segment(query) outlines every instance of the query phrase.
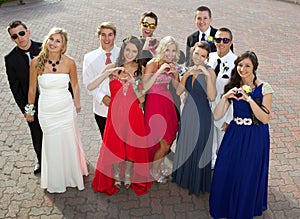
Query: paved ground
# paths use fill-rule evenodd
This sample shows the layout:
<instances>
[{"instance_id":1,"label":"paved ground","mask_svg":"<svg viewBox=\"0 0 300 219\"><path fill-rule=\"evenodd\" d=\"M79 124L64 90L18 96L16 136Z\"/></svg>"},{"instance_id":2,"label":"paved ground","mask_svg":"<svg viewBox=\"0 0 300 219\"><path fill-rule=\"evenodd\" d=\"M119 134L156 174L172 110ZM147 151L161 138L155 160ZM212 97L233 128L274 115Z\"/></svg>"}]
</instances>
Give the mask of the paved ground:
<instances>
[{"instance_id":1,"label":"paved ground","mask_svg":"<svg viewBox=\"0 0 300 219\"><path fill-rule=\"evenodd\" d=\"M40 188L40 178L33 175L32 170L35 160L27 126L15 103L9 90L3 61L0 61L0 170L0 218L204 218L210 218L208 212L208 195L189 196L187 191L178 187L172 183L165 185L154 184L149 193L143 196L137 196L131 191L123 191L111 197L101 194L94 194L91 185L100 142L99 134L92 113L92 100L82 88L82 102L83 110L79 116L79 123L86 153L89 164L90 176L85 178L86 189L80 193L75 189L69 189L65 194L49 194ZM257 53L260 63L258 75L272 85L275 91L272 118L270 123L271 135L271 154L269 181L269 208L261 218L290 219L300 219L300 107L299 100L300 78L300 38L299 34L300 24L300 6L291 2L271 0L254 0L250 1L238 0L219 1L215 0L205 0L200 3L207 5L213 10L214 26L218 27L225 26L231 28L234 34L235 50L237 54L246 50L253 50ZM25 0L26 4L22 6L17 5L17 1L0 6L0 48L1 58L10 51L13 45L8 36L5 27L13 19L24 19L31 29L33 39L41 41L52 26L59 26L67 29L70 37L68 52L77 61L80 85L82 85L81 75L83 55L98 46L95 34L96 25L103 21L112 21L118 26L118 46L124 37L130 34L139 35L138 20L143 11L152 10L159 15L159 25L157 32L159 36L172 35L179 41L181 47L185 52L185 37L195 30L193 22L193 12L200 2L195 0L179 1L175 0L157 1L144 1L134 0L126 1L116 0L112 1L106 0L97 1L85 0Z\"/></svg>"}]
</instances>

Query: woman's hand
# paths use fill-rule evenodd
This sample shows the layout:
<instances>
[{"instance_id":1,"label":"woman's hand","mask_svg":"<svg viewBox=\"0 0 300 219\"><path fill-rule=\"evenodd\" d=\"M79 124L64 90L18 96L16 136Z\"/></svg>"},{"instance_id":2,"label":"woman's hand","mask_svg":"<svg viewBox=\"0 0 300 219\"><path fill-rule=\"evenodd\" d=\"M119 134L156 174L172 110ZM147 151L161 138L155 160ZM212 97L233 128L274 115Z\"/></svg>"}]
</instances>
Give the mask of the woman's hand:
<instances>
[{"instance_id":1,"label":"woman's hand","mask_svg":"<svg viewBox=\"0 0 300 219\"><path fill-rule=\"evenodd\" d=\"M33 122L34 120L34 116L33 115L29 115L26 113L24 113L24 117L26 118L27 122Z\"/></svg>"},{"instance_id":2,"label":"woman's hand","mask_svg":"<svg viewBox=\"0 0 300 219\"><path fill-rule=\"evenodd\" d=\"M120 73L125 72L125 68L123 67L115 67L117 68L113 68L106 71L107 76L108 75L111 75L118 76Z\"/></svg>"},{"instance_id":3,"label":"woman's hand","mask_svg":"<svg viewBox=\"0 0 300 219\"><path fill-rule=\"evenodd\" d=\"M171 72L171 68L170 64L166 63L163 63L160 67L157 73L160 74L164 74L162 73L168 74L173 72Z\"/></svg>"},{"instance_id":4,"label":"woman's hand","mask_svg":"<svg viewBox=\"0 0 300 219\"><path fill-rule=\"evenodd\" d=\"M81 110L81 106L76 106L76 111L78 114Z\"/></svg>"},{"instance_id":5,"label":"woman's hand","mask_svg":"<svg viewBox=\"0 0 300 219\"><path fill-rule=\"evenodd\" d=\"M226 94L223 95L224 98L228 99L232 98L238 100L240 99L238 90L240 90L236 87L233 87L233 88L229 90Z\"/></svg>"},{"instance_id":6,"label":"woman's hand","mask_svg":"<svg viewBox=\"0 0 300 219\"><path fill-rule=\"evenodd\" d=\"M204 74L206 76L211 76L209 71L208 70L205 66L200 65L198 66L197 67L198 71L199 69L199 74Z\"/></svg>"}]
</instances>

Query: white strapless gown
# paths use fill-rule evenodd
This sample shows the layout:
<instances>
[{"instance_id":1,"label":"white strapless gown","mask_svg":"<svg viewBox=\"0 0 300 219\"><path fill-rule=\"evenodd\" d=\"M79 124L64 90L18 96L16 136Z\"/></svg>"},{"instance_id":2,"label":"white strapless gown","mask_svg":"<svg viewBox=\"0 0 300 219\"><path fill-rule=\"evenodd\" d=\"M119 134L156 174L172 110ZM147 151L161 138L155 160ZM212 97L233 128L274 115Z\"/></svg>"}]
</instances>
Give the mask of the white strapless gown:
<instances>
[{"instance_id":1,"label":"white strapless gown","mask_svg":"<svg viewBox=\"0 0 300 219\"><path fill-rule=\"evenodd\" d=\"M77 125L77 115L71 95L68 89L68 84L70 80L69 74L51 73L47 73L38 76L38 82L40 91L39 102L39 109L38 114L39 120L43 133L41 181L41 188L47 189L48 192L62 193L66 191L66 187L76 187L80 190L84 189L83 175L88 175L88 172L83 148L79 131Z\"/></svg>"}]
</instances>

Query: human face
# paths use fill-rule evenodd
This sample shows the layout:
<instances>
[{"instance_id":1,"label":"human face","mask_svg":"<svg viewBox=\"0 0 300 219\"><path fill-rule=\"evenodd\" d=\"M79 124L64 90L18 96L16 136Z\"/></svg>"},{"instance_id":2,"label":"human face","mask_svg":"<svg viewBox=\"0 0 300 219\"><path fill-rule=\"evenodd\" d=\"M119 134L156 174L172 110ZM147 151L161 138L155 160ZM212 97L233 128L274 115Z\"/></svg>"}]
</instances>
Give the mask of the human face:
<instances>
[{"instance_id":1,"label":"human face","mask_svg":"<svg viewBox=\"0 0 300 219\"><path fill-rule=\"evenodd\" d=\"M202 48L198 47L196 47L193 53L192 57L193 61L196 66L203 65L205 64L205 60L207 59L208 55L208 51Z\"/></svg>"},{"instance_id":2,"label":"human face","mask_svg":"<svg viewBox=\"0 0 300 219\"><path fill-rule=\"evenodd\" d=\"M114 46L114 42L116 37L113 31L113 30L106 28L102 28L100 34L99 33L98 38L100 41L102 49L106 51L107 52L111 51Z\"/></svg>"},{"instance_id":3,"label":"human face","mask_svg":"<svg viewBox=\"0 0 300 219\"><path fill-rule=\"evenodd\" d=\"M60 52L62 51L64 46L63 43L62 36L59 34L54 34L52 35L51 35L47 41L48 48L49 52Z\"/></svg>"},{"instance_id":4,"label":"human face","mask_svg":"<svg viewBox=\"0 0 300 219\"><path fill-rule=\"evenodd\" d=\"M213 18L209 17L209 12L207 11L197 11L195 15L194 21L195 19L195 24L197 25L198 29L200 29L201 32L205 32L209 27L212 21L212 19Z\"/></svg>"},{"instance_id":5,"label":"human face","mask_svg":"<svg viewBox=\"0 0 300 219\"><path fill-rule=\"evenodd\" d=\"M170 63L174 61L176 57L177 48L175 44L172 44L168 46L165 52L164 60L166 63Z\"/></svg>"},{"instance_id":6,"label":"human face","mask_svg":"<svg viewBox=\"0 0 300 219\"><path fill-rule=\"evenodd\" d=\"M217 53L220 58L228 54L230 50L230 48L232 44L231 38L229 33L228 32L218 31L217 31L215 35L215 39L218 38L226 38L230 39L230 42L226 44L223 41L223 40L219 43L218 44L215 40L214 42L216 46L217 50Z\"/></svg>"},{"instance_id":7,"label":"human face","mask_svg":"<svg viewBox=\"0 0 300 219\"><path fill-rule=\"evenodd\" d=\"M124 51L124 57L126 61L126 62L130 62L135 60L138 54L138 49L135 44L131 43L128 43L125 48Z\"/></svg>"},{"instance_id":8,"label":"human face","mask_svg":"<svg viewBox=\"0 0 300 219\"><path fill-rule=\"evenodd\" d=\"M19 48L23 50L27 50L29 49L31 45L30 35L30 31L28 28L27 30L21 25L20 25L15 28L13 28L9 30L10 36L14 35L15 33L17 36L16 40L11 38L12 41L16 43ZM19 33L21 32L24 31L25 33L25 35L24 36L20 36Z\"/></svg>"},{"instance_id":9,"label":"human face","mask_svg":"<svg viewBox=\"0 0 300 219\"><path fill-rule=\"evenodd\" d=\"M155 19L150 17L145 17L143 21L140 25L141 35L142 33L142 38L146 39L148 37L152 37L155 30L155 28L153 29L154 28L150 28L150 26L146 27L143 26L143 23L147 22L149 24L155 24Z\"/></svg>"},{"instance_id":10,"label":"human face","mask_svg":"<svg viewBox=\"0 0 300 219\"><path fill-rule=\"evenodd\" d=\"M253 64L250 58L246 58L244 59L238 63L237 67L237 71L240 76L242 79L243 80L248 80L252 81L253 80L253 76L254 68Z\"/></svg>"}]
</instances>

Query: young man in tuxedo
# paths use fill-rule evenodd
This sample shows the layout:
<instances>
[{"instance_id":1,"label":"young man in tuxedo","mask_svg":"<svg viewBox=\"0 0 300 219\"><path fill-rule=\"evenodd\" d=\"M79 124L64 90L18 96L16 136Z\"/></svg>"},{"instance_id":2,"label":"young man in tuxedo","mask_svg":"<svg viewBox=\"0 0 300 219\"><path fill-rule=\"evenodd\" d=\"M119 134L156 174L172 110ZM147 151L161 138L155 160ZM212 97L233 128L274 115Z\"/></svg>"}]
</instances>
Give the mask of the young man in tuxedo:
<instances>
[{"instance_id":1,"label":"young man in tuxedo","mask_svg":"<svg viewBox=\"0 0 300 219\"><path fill-rule=\"evenodd\" d=\"M186 52L186 66L190 66L190 51L191 47L193 47L196 42L202 41L206 41L210 44L211 48L211 52L215 52L216 50L213 39L217 31L217 29L211 26L212 19L212 15L211 11L208 7L204 6L200 6L195 10L194 15L194 21L198 29L198 30L187 37Z\"/></svg>"},{"instance_id":2,"label":"young man in tuxedo","mask_svg":"<svg viewBox=\"0 0 300 219\"><path fill-rule=\"evenodd\" d=\"M115 45L116 33L116 27L112 23L108 22L103 22L98 26L97 31L97 36L100 43L100 47L84 55L83 66L83 83L86 88L88 87L89 83L93 81L102 71L106 65L116 61L120 51L120 48ZM110 97L109 80L107 77L97 88L92 90L88 90L89 95L93 95L93 108L94 116L102 137L103 139L107 115L108 111L108 107L110 102Z\"/></svg>"},{"instance_id":3,"label":"young man in tuxedo","mask_svg":"<svg viewBox=\"0 0 300 219\"><path fill-rule=\"evenodd\" d=\"M29 69L32 58L38 55L41 49L41 43L30 40L30 30L23 21L18 20L10 22L7 29L11 39L16 45L5 57L5 63L8 80L14 99L26 119L27 114L25 111L25 107L28 102L29 74ZM34 122L28 122L28 127L29 125L33 145L38 161L34 168L34 174L40 173L41 167L41 161L42 139L42 132L36 112L34 115ZM37 91L35 102L36 111L39 96Z\"/></svg>"}]
</instances>

